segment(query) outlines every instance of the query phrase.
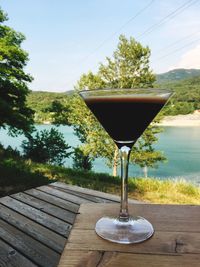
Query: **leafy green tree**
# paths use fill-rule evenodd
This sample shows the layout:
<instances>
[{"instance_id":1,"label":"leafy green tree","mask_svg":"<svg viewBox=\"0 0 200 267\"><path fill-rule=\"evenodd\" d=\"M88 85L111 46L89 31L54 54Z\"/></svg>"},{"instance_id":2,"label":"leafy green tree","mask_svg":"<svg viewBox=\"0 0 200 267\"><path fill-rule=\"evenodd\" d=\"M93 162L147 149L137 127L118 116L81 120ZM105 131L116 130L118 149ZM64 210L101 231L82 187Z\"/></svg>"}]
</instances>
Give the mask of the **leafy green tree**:
<instances>
[{"instance_id":1,"label":"leafy green tree","mask_svg":"<svg viewBox=\"0 0 200 267\"><path fill-rule=\"evenodd\" d=\"M37 131L35 135L30 135L28 136L28 140L26 140L22 142L22 146L24 154L24 157L32 160L36 162L54 164L58 165L62 165L63 164L63 160L68 157L73 153L71 152L66 151L72 148L65 142L63 134L58 131L57 129L53 128L52 127L49 131L47 130L43 130L39 132Z\"/></svg>"},{"instance_id":2,"label":"leafy green tree","mask_svg":"<svg viewBox=\"0 0 200 267\"><path fill-rule=\"evenodd\" d=\"M144 47L132 37L128 40L125 36L121 35L119 38L119 43L117 48L113 54L113 58L106 58L106 64L100 64L98 74L106 86L110 88L147 88L152 86L155 80L155 76L150 69L149 63L150 51L149 47Z\"/></svg>"},{"instance_id":3,"label":"leafy green tree","mask_svg":"<svg viewBox=\"0 0 200 267\"><path fill-rule=\"evenodd\" d=\"M74 129L74 132L81 142L79 146L84 156L88 156L92 161L96 158L103 157L107 159L107 163L111 168L113 157L113 147L115 147L115 143L113 141L108 135L107 133L91 113L89 109L85 105L80 97L76 93L70 101L70 113L68 117L69 120ZM92 74L89 79L96 78ZM94 88L99 88L95 82ZM88 81L92 84L91 80Z\"/></svg>"},{"instance_id":4,"label":"leafy green tree","mask_svg":"<svg viewBox=\"0 0 200 267\"><path fill-rule=\"evenodd\" d=\"M51 120L54 114L54 109L56 109L56 116L62 117L59 115L60 109L59 105L64 103L64 104L68 102L68 98L70 98L70 93L62 93L48 92L36 91L32 91L27 97L27 106L34 110L35 114L34 115L34 121L37 123L44 123L44 121L52 123L51 122ZM66 112L65 107L64 108L61 112L65 113ZM63 116L64 118L64 114L60 114Z\"/></svg>"},{"instance_id":5,"label":"leafy green tree","mask_svg":"<svg viewBox=\"0 0 200 267\"><path fill-rule=\"evenodd\" d=\"M78 147L76 147L75 149L74 147L73 158L73 168L77 169L90 170L92 169L92 165L93 159L90 159L92 158L88 156L90 155L85 155L82 150Z\"/></svg>"},{"instance_id":6,"label":"leafy green tree","mask_svg":"<svg viewBox=\"0 0 200 267\"><path fill-rule=\"evenodd\" d=\"M51 122L52 120L53 124L60 125L64 124L70 125L70 123L68 119L68 115L70 111L69 102L70 101L65 101L64 104L60 101L58 100L54 100L51 104L51 105L46 108L45 107L45 112L50 112L51 116Z\"/></svg>"},{"instance_id":7,"label":"leafy green tree","mask_svg":"<svg viewBox=\"0 0 200 267\"><path fill-rule=\"evenodd\" d=\"M166 161L166 158L161 151L155 151L155 150L152 145L156 142L157 142L158 139L156 135L162 131L159 127L155 127L151 124L145 131L142 136L143 137L139 139L136 144L133 148L131 154L130 161L138 165L143 169L144 175L146 177L148 177L148 167L157 167L157 163Z\"/></svg>"},{"instance_id":8,"label":"leafy green tree","mask_svg":"<svg viewBox=\"0 0 200 267\"><path fill-rule=\"evenodd\" d=\"M28 54L20 47L25 38L23 34L15 31L11 28L3 24L8 18L6 14L5 14L0 7L0 127L4 127L9 126L10 133L15 134L23 132L28 132L32 129L33 119L33 111L27 107L26 102L26 97L29 92L28 88L27 83L32 81L32 77L24 72L23 68L25 67L28 60Z\"/></svg>"},{"instance_id":9,"label":"leafy green tree","mask_svg":"<svg viewBox=\"0 0 200 267\"><path fill-rule=\"evenodd\" d=\"M194 107L193 103L187 102L178 102L176 103L172 106L168 106L168 110L166 107L165 114L171 115L173 115L171 116L180 114L184 115L189 114L193 112L194 112Z\"/></svg>"},{"instance_id":10,"label":"leafy green tree","mask_svg":"<svg viewBox=\"0 0 200 267\"><path fill-rule=\"evenodd\" d=\"M100 64L99 71L95 74L91 72L82 75L75 88L77 91L88 88L88 89L105 88L130 88L141 87L145 88L152 87L155 80L155 77L149 67L149 61L150 51L148 47L144 47L132 38L128 40L122 34L119 39L119 43L117 48L114 52L112 58L106 58L106 64ZM117 167L119 163L118 148L87 107L77 93L70 99L70 113L68 117L68 121L74 128L75 132L82 144L80 147L85 156L88 156L92 159L99 157L107 158L107 164L113 167L113 175L117 175ZM141 166L143 160L147 166L153 166L153 163L162 160L161 153L154 151L152 144L157 140L155 134L159 132L158 128L150 126L144 134L137 149L140 153L135 153L135 158L131 160ZM149 157L155 159L150 161ZM135 161L137 157L139 161ZM143 159L141 156L142 153Z\"/></svg>"},{"instance_id":11,"label":"leafy green tree","mask_svg":"<svg viewBox=\"0 0 200 267\"><path fill-rule=\"evenodd\" d=\"M128 40L122 34L119 39L119 43L117 48L114 52L112 58L106 58L106 64L100 64L97 74L90 73L82 75L77 84L76 89L79 90L87 88L91 89L100 88L137 88L135 87L145 88L152 87L155 80L155 77L149 67L149 61L150 51L148 47L144 47L132 38ZM71 104L72 113L71 118L71 124L75 126L75 132L82 142L82 149L86 155L90 155L91 158L102 157L107 159L108 165L113 167L113 175L117 175L117 167L119 163L118 149L112 140L104 130L78 96L75 96ZM132 162L141 166L154 166L156 162L165 160L165 157L159 152L154 150L152 144L157 141L156 134L161 130L151 125L139 140L137 147L133 150L138 153L133 153L131 158Z\"/></svg>"}]
</instances>

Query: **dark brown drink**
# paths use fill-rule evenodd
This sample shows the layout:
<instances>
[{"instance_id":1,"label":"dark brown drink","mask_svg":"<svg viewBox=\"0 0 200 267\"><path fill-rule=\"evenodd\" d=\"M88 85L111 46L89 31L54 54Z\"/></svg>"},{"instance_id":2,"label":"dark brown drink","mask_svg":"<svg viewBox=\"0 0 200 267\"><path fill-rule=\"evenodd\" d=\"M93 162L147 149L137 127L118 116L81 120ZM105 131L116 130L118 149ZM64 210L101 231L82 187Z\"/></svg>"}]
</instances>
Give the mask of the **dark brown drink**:
<instances>
[{"instance_id":1,"label":"dark brown drink","mask_svg":"<svg viewBox=\"0 0 200 267\"><path fill-rule=\"evenodd\" d=\"M154 232L152 224L147 220L139 216L133 216L129 215L128 206L128 174L129 158L132 146L136 141L168 100L171 94L170 90L163 90L151 88L144 89L138 88L120 89L107 89L85 90L80 92L80 94L89 108L108 133L118 146L121 164L121 194L120 211L118 217L108 216L104 216L97 221L95 228L96 233L101 237L112 242L123 244L129 244L143 242L152 236Z\"/></svg>"},{"instance_id":2,"label":"dark brown drink","mask_svg":"<svg viewBox=\"0 0 200 267\"><path fill-rule=\"evenodd\" d=\"M87 105L108 133L114 140L119 147L125 144L133 145L157 114L167 101L167 97L155 96L126 96L128 97L122 96L123 97L113 95L115 96L97 96L85 98L85 101Z\"/></svg>"}]
</instances>

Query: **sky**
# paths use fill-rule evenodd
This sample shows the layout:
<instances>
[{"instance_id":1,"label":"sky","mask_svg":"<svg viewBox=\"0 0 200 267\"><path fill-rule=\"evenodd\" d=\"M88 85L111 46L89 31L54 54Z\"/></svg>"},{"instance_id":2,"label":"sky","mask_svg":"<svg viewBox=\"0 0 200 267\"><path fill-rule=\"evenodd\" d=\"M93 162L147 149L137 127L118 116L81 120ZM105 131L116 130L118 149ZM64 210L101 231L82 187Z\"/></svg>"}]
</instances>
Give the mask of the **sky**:
<instances>
[{"instance_id":1,"label":"sky","mask_svg":"<svg viewBox=\"0 0 200 267\"><path fill-rule=\"evenodd\" d=\"M151 51L150 63L152 70L156 73L162 73L177 68L200 68L200 0L123 0L28 0L0 0L0 6L8 15L9 19L5 24L24 34L26 39L21 46L29 53L29 62L24 70L33 76L34 80L28 87L32 90L48 91L57 92L64 92L72 89L82 74L89 71L96 72L100 62L105 62L105 57L111 57L118 44L120 34L124 34L128 38L133 37L144 46L148 46Z\"/></svg>"}]
</instances>

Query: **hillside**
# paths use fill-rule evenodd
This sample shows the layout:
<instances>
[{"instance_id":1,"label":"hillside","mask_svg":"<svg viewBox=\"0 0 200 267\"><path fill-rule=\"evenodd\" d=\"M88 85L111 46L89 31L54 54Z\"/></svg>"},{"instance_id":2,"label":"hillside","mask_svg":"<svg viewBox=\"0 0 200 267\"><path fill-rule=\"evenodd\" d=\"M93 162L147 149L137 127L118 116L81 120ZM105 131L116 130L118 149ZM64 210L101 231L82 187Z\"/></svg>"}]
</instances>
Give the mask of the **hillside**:
<instances>
[{"instance_id":1,"label":"hillside","mask_svg":"<svg viewBox=\"0 0 200 267\"><path fill-rule=\"evenodd\" d=\"M69 96L68 94L64 93L45 92L43 91L31 91L27 98L27 103L29 107L35 111L35 117L34 119L36 123L42 123L46 121L49 121L49 115L46 111L46 109L50 106L53 101L57 100L61 102Z\"/></svg>"},{"instance_id":2,"label":"hillside","mask_svg":"<svg viewBox=\"0 0 200 267\"><path fill-rule=\"evenodd\" d=\"M171 82L174 82L190 78L200 75L200 69L176 69L169 71L165 73L159 74L156 75L156 82L160 84Z\"/></svg>"},{"instance_id":3,"label":"hillside","mask_svg":"<svg viewBox=\"0 0 200 267\"><path fill-rule=\"evenodd\" d=\"M188 114L200 109L200 75L178 81L174 81L157 84L156 83L156 87L164 88L168 88L174 91L174 94L168 104L163 110L163 114L166 115L173 115L184 114L182 115Z\"/></svg>"},{"instance_id":4,"label":"hillside","mask_svg":"<svg viewBox=\"0 0 200 267\"><path fill-rule=\"evenodd\" d=\"M171 115L186 114L193 113L195 109L200 109L200 70L196 69L186 70L188 69L177 69L169 72L157 75L157 81L154 86L158 88L168 88L173 90L174 94L168 104L163 110L163 115ZM36 91L32 91L29 95L27 99L28 106L35 110L35 122L39 123L48 122L50 119L49 113L46 110L53 101L57 100L62 102L70 98L74 91L68 91L64 93L59 93Z\"/></svg>"}]
</instances>

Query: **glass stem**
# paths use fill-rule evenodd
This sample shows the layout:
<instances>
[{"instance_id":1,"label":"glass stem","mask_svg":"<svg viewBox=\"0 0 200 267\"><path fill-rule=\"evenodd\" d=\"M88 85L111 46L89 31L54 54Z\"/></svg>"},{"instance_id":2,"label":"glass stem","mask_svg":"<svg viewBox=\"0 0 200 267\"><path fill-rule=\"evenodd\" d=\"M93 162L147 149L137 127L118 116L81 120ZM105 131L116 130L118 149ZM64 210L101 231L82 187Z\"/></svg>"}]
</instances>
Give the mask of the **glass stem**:
<instances>
[{"instance_id":1,"label":"glass stem","mask_svg":"<svg viewBox=\"0 0 200 267\"><path fill-rule=\"evenodd\" d=\"M128 171L129 159L131 148L130 148L126 146L122 146L120 149L121 170L121 204L120 209L119 220L123 222L127 222L129 220L128 205Z\"/></svg>"}]
</instances>

